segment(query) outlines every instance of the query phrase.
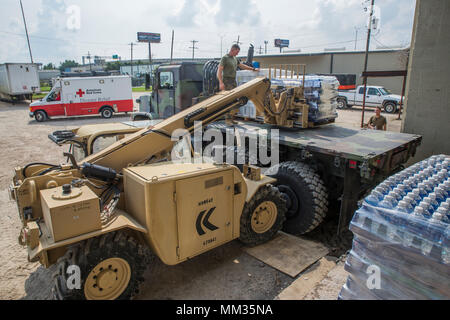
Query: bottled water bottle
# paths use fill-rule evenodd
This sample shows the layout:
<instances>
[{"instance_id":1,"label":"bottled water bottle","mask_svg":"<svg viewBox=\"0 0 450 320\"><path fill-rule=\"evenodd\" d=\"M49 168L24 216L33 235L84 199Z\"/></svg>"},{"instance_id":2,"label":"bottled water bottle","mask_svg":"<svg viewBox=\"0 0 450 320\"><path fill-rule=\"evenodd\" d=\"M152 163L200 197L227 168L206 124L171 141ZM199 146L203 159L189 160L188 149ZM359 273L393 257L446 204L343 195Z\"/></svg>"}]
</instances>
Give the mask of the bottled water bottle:
<instances>
[{"instance_id":1,"label":"bottled water bottle","mask_svg":"<svg viewBox=\"0 0 450 320\"><path fill-rule=\"evenodd\" d=\"M388 188L384 185L380 185L376 187L375 190L376 191L382 194L383 196L388 194L390 190L389 188Z\"/></svg>"},{"instance_id":2,"label":"bottled water bottle","mask_svg":"<svg viewBox=\"0 0 450 320\"><path fill-rule=\"evenodd\" d=\"M450 222L450 203L448 202L442 202L439 207L438 210L440 210L441 213L446 215L448 221Z\"/></svg>"},{"instance_id":3,"label":"bottled water bottle","mask_svg":"<svg viewBox=\"0 0 450 320\"><path fill-rule=\"evenodd\" d=\"M428 194L432 192L433 190L428 183L424 182L420 183L419 182L418 188L423 188L425 190L426 194Z\"/></svg>"},{"instance_id":4,"label":"bottled water bottle","mask_svg":"<svg viewBox=\"0 0 450 320\"><path fill-rule=\"evenodd\" d=\"M446 198L444 189L439 186L435 188L433 193L436 197L436 201L440 204L439 205L443 202L445 202Z\"/></svg>"},{"instance_id":5,"label":"bottled water bottle","mask_svg":"<svg viewBox=\"0 0 450 320\"><path fill-rule=\"evenodd\" d=\"M432 203L432 199L429 197L425 197L422 201L422 202L427 204L428 208L428 210L431 216L434 212L434 208Z\"/></svg>"},{"instance_id":6,"label":"bottled water bottle","mask_svg":"<svg viewBox=\"0 0 450 320\"><path fill-rule=\"evenodd\" d=\"M440 205L438 201L437 202L437 197L435 193L433 192L428 195L428 196L430 199L430 203L433 208L433 212L434 211L438 208L439 208Z\"/></svg>"},{"instance_id":7,"label":"bottled water bottle","mask_svg":"<svg viewBox=\"0 0 450 320\"><path fill-rule=\"evenodd\" d=\"M410 190L409 190L407 186L406 187L405 183L401 183L403 184L399 184L397 187L401 192L403 196L406 196L409 191L412 191Z\"/></svg>"},{"instance_id":8,"label":"bottled water bottle","mask_svg":"<svg viewBox=\"0 0 450 320\"><path fill-rule=\"evenodd\" d=\"M417 200L412 192L409 193L402 199L409 202L413 208L418 205L418 204Z\"/></svg>"},{"instance_id":9,"label":"bottled water bottle","mask_svg":"<svg viewBox=\"0 0 450 320\"><path fill-rule=\"evenodd\" d=\"M416 190L419 192L419 195L422 199L426 197L428 194L424 186L424 185L419 184L413 191Z\"/></svg>"},{"instance_id":10,"label":"bottled water bottle","mask_svg":"<svg viewBox=\"0 0 450 320\"><path fill-rule=\"evenodd\" d=\"M418 206L418 205L422 200L422 198L420 194L420 190L418 189L414 189L407 195L411 196L414 200L414 207Z\"/></svg>"},{"instance_id":11,"label":"bottled water bottle","mask_svg":"<svg viewBox=\"0 0 450 320\"><path fill-rule=\"evenodd\" d=\"M450 226L448 226L445 230L443 239L443 243L442 248L443 246L442 255L442 262L445 264L450 264Z\"/></svg>"},{"instance_id":12,"label":"bottled water bottle","mask_svg":"<svg viewBox=\"0 0 450 320\"><path fill-rule=\"evenodd\" d=\"M413 246L420 250L421 250L421 246L419 247L413 244L415 236L421 238L423 233L425 220L424 211L423 207L416 207L408 220L408 227L403 236L403 242L404 246L408 247Z\"/></svg>"},{"instance_id":13,"label":"bottled water bottle","mask_svg":"<svg viewBox=\"0 0 450 320\"><path fill-rule=\"evenodd\" d=\"M412 178L407 179L404 184L408 186L408 188L410 188L412 190L416 188L418 184L418 179L415 179L414 177L410 177Z\"/></svg>"},{"instance_id":14,"label":"bottled water bottle","mask_svg":"<svg viewBox=\"0 0 450 320\"><path fill-rule=\"evenodd\" d=\"M369 204L374 206L378 206L379 202L383 200L384 196L379 191L375 190L367 197L366 197L365 201Z\"/></svg>"},{"instance_id":15,"label":"bottled water bottle","mask_svg":"<svg viewBox=\"0 0 450 320\"><path fill-rule=\"evenodd\" d=\"M411 205L412 199L406 199L409 197L406 197L398 203L397 207L397 211L408 215L409 214L413 212L414 210L413 206Z\"/></svg>"},{"instance_id":16,"label":"bottled water bottle","mask_svg":"<svg viewBox=\"0 0 450 320\"><path fill-rule=\"evenodd\" d=\"M448 224L450 222L450 218L448 216L449 213L448 208L444 208L443 205L436 210L435 214L438 214L442 216L441 221L446 224Z\"/></svg>"},{"instance_id":17,"label":"bottled water bottle","mask_svg":"<svg viewBox=\"0 0 450 320\"><path fill-rule=\"evenodd\" d=\"M394 193L399 195L402 198L406 196L406 192L400 188L398 187L394 188L393 191Z\"/></svg>"},{"instance_id":18,"label":"bottled water bottle","mask_svg":"<svg viewBox=\"0 0 450 320\"><path fill-rule=\"evenodd\" d=\"M431 210L430 206L431 207L429 203L427 203L422 200L422 201L419 205L423 210L423 214L426 219L430 218L432 214Z\"/></svg>"},{"instance_id":19,"label":"bottled water bottle","mask_svg":"<svg viewBox=\"0 0 450 320\"><path fill-rule=\"evenodd\" d=\"M380 203L380 207L388 209L394 209L396 206L398 201L392 196L391 195L387 195Z\"/></svg>"},{"instance_id":20,"label":"bottled water bottle","mask_svg":"<svg viewBox=\"0 0 450 320\"><path fill-rule=\"evenodd\" d=\"M404 198L403 197L400 193L395 191L394 189L393 191L392 191L387 195L393 197L396 201L395 205L396 204L401 200Z\"/></svg>"}]
</instances>

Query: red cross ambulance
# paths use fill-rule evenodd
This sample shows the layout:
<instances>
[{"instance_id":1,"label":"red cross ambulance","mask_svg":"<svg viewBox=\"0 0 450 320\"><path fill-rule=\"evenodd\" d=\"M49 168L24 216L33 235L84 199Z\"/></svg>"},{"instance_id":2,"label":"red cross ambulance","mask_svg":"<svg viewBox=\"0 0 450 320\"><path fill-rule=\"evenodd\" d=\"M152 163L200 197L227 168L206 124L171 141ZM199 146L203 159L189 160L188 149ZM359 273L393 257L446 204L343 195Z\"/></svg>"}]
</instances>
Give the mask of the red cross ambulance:
<instances>
[{"instance_id":1,"label":"red cross ambulance","mask_svg":"<svg viewBox=\"0 0 450 320\"><path fill-rule=\"evenodd\" d=\"M133 111L133 105L131 79L129 76L108 76L106 77L88 77L66 78L58 78L55 83L51 91L41 100L30 104L30 117L34 117L39 123L53 117L63 116L100 115L104 118L111 118L114 113L127 113Z\"/></svg>"}]
</instances>

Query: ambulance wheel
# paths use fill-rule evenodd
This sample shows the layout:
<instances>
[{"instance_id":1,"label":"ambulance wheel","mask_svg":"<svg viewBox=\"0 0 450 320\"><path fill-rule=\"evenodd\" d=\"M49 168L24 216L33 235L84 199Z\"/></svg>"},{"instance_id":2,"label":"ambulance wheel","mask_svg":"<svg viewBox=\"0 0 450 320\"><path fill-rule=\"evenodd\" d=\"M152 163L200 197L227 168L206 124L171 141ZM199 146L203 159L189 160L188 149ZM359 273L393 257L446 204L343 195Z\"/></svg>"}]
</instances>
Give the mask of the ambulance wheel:
<instances>
[{"instance_id":1,"label":"ambulance wheel","mask_svg":"<svg viewBox=\"0 0 450 320\"><path fill-rule=\"evenodd\" d=\"M108 107L104 107L101 111L101 114L102 118L108 119L112 118L113 114L113 112L112 108Z\"/></svg>"},{"instance_id":2,"label":"ambulance wheel","mask_svg":"<svg viewBox=\"0 0 450 320\"><path fill-rule=\"evenodd\" d=\"M143 274L150 263L152 256L147 248L141 245L132 237L120 231L84 241L68 248L66 254L58 260L57 271L53 274L54 283L52 292L54 300L128 300L132 298L138 293L140 284L143 280Z\"/></svg>"},{"instance_id":3,"label":"ambulance wheel","mask_svg":"<svg viewBox=\"0 0 450 320\"><path fill-rule=\"evenodd\" d=\"M266 242L272 239L282 228L285 219L285 215L287 210L286 206L286 202L277 188L271 185L267 185L260 188L255 194L249 202L245 204L240 221L240 235L239 240L243 243L250 246L255 246Z\"/></svg>"},{"instance_id":4,"label":"ambulance wheel","mask_svg":"<svg viewBox=\"0 0 450 320\"><path fill-rule=\"evenodd\" d=\"M35 118L37 122L43 122L47 120L47 114L43 111L37 111L35 114Z\"/></svg>"}]
</instances>

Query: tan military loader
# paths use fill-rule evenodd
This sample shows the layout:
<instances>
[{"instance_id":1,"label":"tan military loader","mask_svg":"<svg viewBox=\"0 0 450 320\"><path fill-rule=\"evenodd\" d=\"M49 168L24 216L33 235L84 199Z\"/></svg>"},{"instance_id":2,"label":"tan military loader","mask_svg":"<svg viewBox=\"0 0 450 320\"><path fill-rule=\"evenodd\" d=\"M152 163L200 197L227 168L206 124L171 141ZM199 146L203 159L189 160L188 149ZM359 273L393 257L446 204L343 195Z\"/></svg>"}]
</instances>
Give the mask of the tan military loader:
<instances>
[{"instance_id":1,"label":"tan military loader","mask_svg":"<svg viewBox=\"0 0 450 320\"><path fill-rule=\"evenodd\" d=\"M303 96L302 87L289 90L276 102L270 90L270 79L258 78L230 91L222 92L157 124L131 134L79 163L68 153L71 164L55 165L34 162L16 170L10 190L11 197L16 201L23 226L19 239L20 243L27 246L29 261L38 261L46 267L58 264L54 279L53 293L56 299L128 299L136 294L143 274L149 263L149 249L167 265L175 265L235 239L249 245L255 245L268 241L280 230L285 219L286 203L280 192L272 185L277 180L261 175L259 169L244 166L243 173L229 164L195 163L182 164L171 161L171 151L175 143L171 138L173 132L180 128L193 132L195 121L202 121L206 125L245 105L249 99L253 101L259 113L264 114L268 124L292 127L305 106L299 98Z\"/></svg>"}]
</instances>

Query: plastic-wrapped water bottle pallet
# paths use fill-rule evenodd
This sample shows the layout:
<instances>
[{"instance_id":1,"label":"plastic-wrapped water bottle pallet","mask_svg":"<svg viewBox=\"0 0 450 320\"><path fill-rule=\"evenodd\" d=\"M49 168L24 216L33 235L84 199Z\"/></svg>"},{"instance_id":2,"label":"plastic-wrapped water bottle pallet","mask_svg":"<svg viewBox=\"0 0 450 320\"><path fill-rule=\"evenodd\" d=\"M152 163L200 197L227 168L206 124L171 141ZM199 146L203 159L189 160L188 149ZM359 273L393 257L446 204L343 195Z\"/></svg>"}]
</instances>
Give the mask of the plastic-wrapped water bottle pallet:
<instances>
[{"instance_id":1,"label":"plastic-wrapped water bottle pallet","mask_svg":"<svg viewBox=\"0 0 450 320\"><path fill-rule=\"evenodd\" d=\"M382 299L391 300L397 300L398 298L386 290L379 289L381 290L376 289L370 290L367 286L365 282L350 274L339 295L337 299L344 300L378 300Z\"/></svg>"},{"instance_id":2,"label":"plastic-wrapped water bottle pallet","mask_svg":"<svg viewBox=\"0 0 450 320\"><path fill-rule=\"evenodd\" d=\"M448 274L442 273L442 270L436 270L433 266L421 265L417 262L405 261L402 258L397 260L392 259L393 251L385 255L384 249L379 248L375 251L366 248L366 241L358 239L346 261L345 270L362 283L366 283L371 274L366 274L370 266L377 266L380 271L380 288L383 290L370 290L374 295L382 299L392 298L399 299L450 299Z\"/></svg>"},{"instance_id":3,"label":"plastic-wrapped water bottle pallet","mask_svg":"<svg viewBox=\"0 0 450 320\"><path fill-rule=\"evenodd\" d=\"M393 244L377 243L359 236L355 236L354 245L352 251L353 254L368 263L384 267L386 267L386 272L395 272L399 274L400 278L408 277L428 288L429 287L442 292L450 297L448 290L450 283L449 270L447 266L429 259L424 259L424 257L412 251L407 251L403 250L402 246L397 244Z\"/></svg>"},{"instance_id":4,"label":"plastic-wrapped water bottle pallet","mask_svg":"<svg viewBox=\"0 0 450 320\"><path fill-rule=\"evenodd\" d=\"M429 225L424 227L422 221L415 221L416 219L412 217L407 220L403 221L403 226L394 223L399 219L394 218L398 213L388 210L384 210L384 212L380 209L364 203L362 207L357 211L350 225L350 229L353 233L364 237L376 243L385 245L394 244L400 246L399 251L409 251L414 254L416 254L418 259L425 260L432 260L436 262L449 265L447 254L448 247L445 244L449 242L448 233L444 232L446 225L438 226ZM417 225L421 225L423 228L427 228L432 231L428 234L440 235L437 238L427 237L423 234L419 235L417 231ZM385 217L391 217L391 221L387 221Z\"/></svg>"}]
</instances>

